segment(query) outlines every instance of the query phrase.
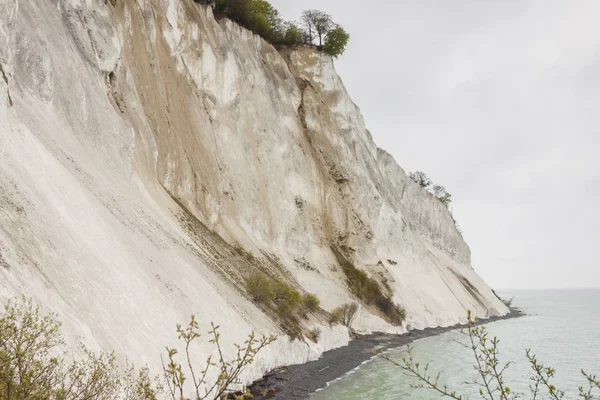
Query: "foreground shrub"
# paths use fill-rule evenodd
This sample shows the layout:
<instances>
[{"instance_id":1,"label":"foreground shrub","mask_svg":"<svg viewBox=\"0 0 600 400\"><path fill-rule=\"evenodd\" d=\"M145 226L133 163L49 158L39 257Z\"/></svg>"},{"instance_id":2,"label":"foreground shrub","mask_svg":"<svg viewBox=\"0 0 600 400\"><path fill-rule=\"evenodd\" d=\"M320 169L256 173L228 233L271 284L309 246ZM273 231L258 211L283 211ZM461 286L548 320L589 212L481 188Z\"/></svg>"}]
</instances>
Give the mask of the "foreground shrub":
<instances>
[{"instance_id":1,"label":"foreground shrub","mask_svg":"<svg viewBox=\"0 0 600 400\"><path fill-rule=\"evenodd\" d=\"M184 360L182 364L177 360L178 350L167 348L168 356L168 361L166 365L162 364L168 391L173 400L196 400L221 399L232 393L240 390L241 382L239 378L245 367L253 363L258 353L265 347L277 339L273 336L257 339L254 332L250 334L247 341L242 345L235 345L237 349L237 356L232 360L226 360L224 356L220 342L219 326L211 324L212 328L209 333L210 337L209 343L213 344L216 351L216 356L210 356L200 368L195 367L190 349L192 345L201 335L196 319L193 315L187 327L177 326L177 333L184 344L183 355ZM213 368L218 371L217 379L213 382L209 382L206 377ZM193 397L185 397L185 387L192 385ZM246 394L246 390L242 386L241 393Z\"/></svg>"},{"instance_id":2,"label":"foreground shrub","mask_svg":"<svg viewBox=\"0 0 600 400\"><path fill-rule=\"evenodd\" d=\"M209 342L214 346L216 355L198 363L191 353L191 345L201 337L196 319L192 317L187 327L177 326L177 332L184 345L184 363L178 362L179 350L167 348L168 361L163 366L163 380L167 383L164 389L158 378L151 379L147 368L137 369L130 363L123 371L118 367L115 353L101 353L97 355L84 348L84 357L79 360L67 359L64 340L60 332L61 325L54 314L44 316L31 300L9 300L0 317L0 400L156 400L164 398L165 393L172 400L221 400L240 389L239 377L245 367L253 363L258 352L275 340L275 336L257 338L253 332L243 345L236 345L237 351L236 357L231 360L226 359L220 343L219 327L212 325ZM234 398L248 398L244 389L241 395ZM218 376L214 381L208 381L207 376ZM192 397L186 397L192 389ZM213 375L210 370L217 370Z\"/></svg>"},{"instance_id":3,"label":"foreground shrub","mask_svg":"<svg viewBox=\"0 0 600 400\"><path fill-rule=\"evenodd\" d=\"M0 319L0 400L77 400L81 399L100 400L109 400L120 398L127 400L155 400L161 388L149 378L147 369L136 371L132 364L124 372L118 368L114 354L101 353L97 355L84 348L84 357L80 360L68 360L65 348L65 343L60 331L61 324L54 314L42 316L38 307L33 305L32 300L21 299L7 302Z\"/></svg>"},{"instance_id":4,"label":"foreground shrub","mask_svg":"<svg viewBox=\"0 0 600 400\"><path fill-rule=\"evenodd\" d=\"M478 326L478 319L472 318L470 310L468 316L468 328L465 334L468 340L462 345L473 352L475 363L473 367L478 374L478 381L466 383L479 386L479 393L482 399L491 400L508 400L525 399L524 394L514 392L505 380L505 372L512 363L502 363L499 359L499 339L495 337L490 339L485 326ZM423 364L414 359L412 349L409 345L407 355L399 361L392 360L389 355L384 353L378 353L379 356L397 366L408 376L415 379L418 383L410 386L417 389L425 389L433 391L442 397L446 397L457 400L466 400L465 396L439 382L441 374L430 375L429 364ZM530 378L530 399L548 399L559 400L564 398L565 393L554 386L551 381L556 372L554 368L546 366L540 363L535 355L528 349L525 354L532 371ZM586 386L578 386L579 398L586 400L600 399L600 379L581 370Z\"/></svg>"}]
</instances>

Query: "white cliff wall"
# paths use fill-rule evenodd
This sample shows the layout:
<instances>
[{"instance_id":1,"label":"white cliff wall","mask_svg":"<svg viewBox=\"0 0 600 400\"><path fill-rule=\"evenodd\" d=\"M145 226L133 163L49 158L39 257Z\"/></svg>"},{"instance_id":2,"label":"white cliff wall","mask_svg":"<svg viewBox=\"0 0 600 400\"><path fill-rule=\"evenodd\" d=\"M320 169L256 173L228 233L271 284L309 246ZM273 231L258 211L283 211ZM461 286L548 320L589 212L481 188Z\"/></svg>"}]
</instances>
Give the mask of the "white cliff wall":
<instances>
[{"instance_id":1,"label":"white cliff wall","mask_svg":"<svg viewBox=\"0 0 600 400\"><path fill-rule=\"evenodd\" d=\"M407 307L409 324L419 327L451 324L464 320L466 308L481 316L504 314L507 310L470 266L470 252L444 206L412 182L390 156L374 144L357 107L351 101L335 71L332 60L307 47L279 52L255 35L226 20L216 21L211 11L188 0L119 0L115 2L98 0L2 0L0 8L0 301L22 293L61 316L71 344L81 341L95 349L114 350L136 362L157 367L164 344L175 344L174 326L196 312L204 323L215 321L222 326L225 344L241 341L250 331L281 334L277 324L252 304L243 293L242 275L249 258L233 250L243 248L253 263L261 263L319 296L326 311L353 300L346 288L344 275L330 249L339 248L356 266L392 288L395 301ZM250 379L277 365L306 361L349 340L345 329L325 327L319 345L279 339L247 374ZM397 331L372 310L361 309L356 329Z\"/></svg>"}]
</instances>

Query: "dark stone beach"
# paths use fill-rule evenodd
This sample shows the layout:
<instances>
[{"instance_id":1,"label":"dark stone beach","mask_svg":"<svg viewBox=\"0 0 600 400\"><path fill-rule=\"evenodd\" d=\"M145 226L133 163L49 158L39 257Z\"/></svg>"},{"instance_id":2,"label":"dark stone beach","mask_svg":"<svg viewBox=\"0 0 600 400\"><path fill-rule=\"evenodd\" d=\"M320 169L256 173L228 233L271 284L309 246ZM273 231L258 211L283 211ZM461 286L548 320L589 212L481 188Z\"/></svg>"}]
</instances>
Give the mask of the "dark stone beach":
<instances>
[{"instance_id":1,"label":"dark stone beach","mask_svg":"<svg viewBox=\"0 0 600 400\"><path fill-rule=\"evenodd\" d=\"M269 373L262 379L252 384L249 388L253 394L255 399L275 399L296 400L307 399L312 393L326 386L330 382L342 376L373 357L373 351L384 351L409 344L416 340L441 334L450 331L467 327L459 324L454 326L429 328L421 330L413 330L406 334L398 335L379 333L358 336L346 346L325 352L318 360L280 368ZM514 309L508 314L501 317L493 317L480 321L481 325L497 321L520 317L524 315L521 311Z\"/></svg>"}]
</instances>

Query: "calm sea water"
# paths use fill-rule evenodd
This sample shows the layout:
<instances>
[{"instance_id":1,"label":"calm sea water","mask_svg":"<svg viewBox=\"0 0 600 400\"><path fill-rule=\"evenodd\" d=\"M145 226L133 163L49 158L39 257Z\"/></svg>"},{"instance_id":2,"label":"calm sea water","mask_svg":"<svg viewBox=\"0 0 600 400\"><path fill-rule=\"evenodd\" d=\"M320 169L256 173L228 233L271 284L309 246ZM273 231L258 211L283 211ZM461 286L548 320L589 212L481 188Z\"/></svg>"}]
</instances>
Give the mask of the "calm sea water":
<instances>
[{"instance_id":1,"label":"calm sea water","mask_svg":"<svg viewBox=\"0 0 600 400\"><path fill-rule=\"evenodd\" d=\"M525 349L531 348L541 362L556 369L555 386L565 391L567 399L577 399L577 387L586 383L580 373L581 369L600 375L600 290L559 291L526 291L510 293L502 293L503 297L514 296L514 304L520 307L529 315L521 318L488 324L489 333L500 338L500 360L515 362L506 373L506 380L513 391L524 393L528 399L530 368L525 357ZM434 392L409 387L416 382L403 374L398 368L383 360L375 359L364 364L356 371L335 382L313 396L314 400L414 399L419 400L440 399ZM420 340L413 344L415 358L424 364L430 361L432 374L442 372L442 382L473 399L478 398L478 391L474 386L465 385L464 381L471 381L477 376L472 367L472 354L454 341L465 339L459 332L450 332L439 336ZM397 349L389 354L400 359L406 349Z\"/></svg>"}]
</instances>

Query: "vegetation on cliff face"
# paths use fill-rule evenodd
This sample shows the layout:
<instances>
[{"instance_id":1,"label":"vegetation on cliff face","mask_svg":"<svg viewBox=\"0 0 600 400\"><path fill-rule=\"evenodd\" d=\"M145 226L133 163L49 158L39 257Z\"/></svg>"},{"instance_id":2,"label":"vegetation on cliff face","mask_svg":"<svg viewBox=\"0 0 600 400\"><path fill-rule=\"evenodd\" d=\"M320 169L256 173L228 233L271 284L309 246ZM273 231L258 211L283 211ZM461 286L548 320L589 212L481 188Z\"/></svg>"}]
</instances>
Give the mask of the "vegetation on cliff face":
<instances>
[{"instance_id":1,"label":"vegetation on cliff face","mask_svg":"<svg viewBox=\"0 0 600 400\"><path fill-rule=\"evenodd\" d=\"M282 280L272 278L260 272L248 276L245 281L247 292L254 302L265 310L274 313L277 317L281 327L291 338L301 338L303 335L300 320L309 318L309 313L317 313L320 309L320 300L316 295L309 293L302 294Z\"/></svg>"},{"instance_id":2,"label":"vegetation on cliff face","mask_svg":"<svg viewBox=\"0 0 600 400\"><path fill-rule=\"evenodd\" d=\"M332 17L323 11L315 10L307 10L302 13L301 26L295 22L283 20L278 11L267 0L194 0L198 3L205 4L212 6L216 15L227 17L259 35L271 43L277 46L309 45L314 46L333 57L338 57L343 54L351 36L339 25L334 23Z\"/></svg>"},{"instance_id":3,"label":"vegetation on cliff face","mask_svg":"<svg viewBox=\"0 0 600 400\"><path fill-rule=\"evenodd\" d=\"M352 330L352 324L358 310L358 303L353 303L349 304L345 304L331 311L331 323L338 323L342 324Z\"/></svg>"},{"instance_id":4,"label":"vegetation on cliff face","mask_svg":"<svg viewBox=\"0 0 600 400\"><path fill-rule=\"evenodd\" d=\"M409 178L422 187L431 193L443 204L448 208L452 200L452 195L448 192L444 186L439 185L435 185L428 176L424 172L420 171L416 171L409 174Z\"/></svg>"},{"instance_id":5,"label":"vegetation on cliff face","mask_svg":"<svg viewBox=\"0 0 600 400\"><path fill-rule=\"evenodd\" d=\"M391 295L384 293L380 285L377 281L370 277L363 271L358 269L344 256L340 250L332 247L332 251L340 264L346 277L346 282L351 293L363 302L366 306L373 306L379 310L387 321L393 325L400 326L406 318L406 310L401 306L393 302ZM343 323L350 328L352 318L349 323Z\"/></svg>"}]
</instances>

